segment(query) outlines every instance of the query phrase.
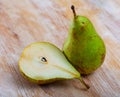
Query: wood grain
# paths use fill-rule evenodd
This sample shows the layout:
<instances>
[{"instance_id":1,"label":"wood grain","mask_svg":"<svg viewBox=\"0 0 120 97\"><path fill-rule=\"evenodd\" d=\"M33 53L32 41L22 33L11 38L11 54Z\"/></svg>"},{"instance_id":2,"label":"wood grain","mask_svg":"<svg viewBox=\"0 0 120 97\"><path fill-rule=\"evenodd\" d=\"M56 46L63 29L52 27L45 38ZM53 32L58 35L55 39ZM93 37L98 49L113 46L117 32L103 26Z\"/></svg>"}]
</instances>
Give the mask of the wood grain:
<instances>
[{"instance_id":1,"label":"wood grain","mask_svg":"<svg viewBox=\"0 0 120 97\"><path fill-rule=\"evenodd\" d=\"M37 0L0 0L0 97L120 97L120 0L41 0L43 1ZM41 41L45 41L53 43L61 49L65 39L67 36L70 23L73 17L70 7L73 3L76 8L77 13L85 16L89 18L93 23L96 29L99 34L103 39L106 45L107 53L105 60L103 64L100 68L90 75L83 77L86 82L90 85L90 89L87 91L83 91L84 87L82 85L77 79L62 81L58 81L54 83L46 85L40 86L29 82L22 77L19 71L18 66L18 61L22 51L24 47L33 42Z\"/></svg>"}]
</instances>

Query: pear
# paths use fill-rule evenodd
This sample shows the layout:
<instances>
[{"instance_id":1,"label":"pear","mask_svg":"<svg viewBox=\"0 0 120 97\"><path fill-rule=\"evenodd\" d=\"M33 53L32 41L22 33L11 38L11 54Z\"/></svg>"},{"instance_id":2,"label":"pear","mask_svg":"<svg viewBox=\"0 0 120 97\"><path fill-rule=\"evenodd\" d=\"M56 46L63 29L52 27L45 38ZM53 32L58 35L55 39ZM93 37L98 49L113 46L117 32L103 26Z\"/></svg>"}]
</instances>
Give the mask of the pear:
<instances>
[{"instance_id":1,"label":"pear","mask_svg":"<svg viewBox=\"0 0 120 97\"><path fill-rule=\"evenodd\" d=\"M74 14L74 18L72 23L70 27L68 36L63 46L63 51L65 55L70 62L81 74L85 75L89 74L93 72L99 67L101 66L104 60L106 52L105 44L104 43L100 36L98 35L92 23L87 17L83 16L76 15L75 9L73 5L72 4L71 8Z\"/></svg>"},{"instance_id":2,"label":"pear","mask_svg":"<svg viewBox=\"0 0 120 97\"><path fill-rule=\"evenodd\" d=\"M53 82L57 80L67 79L71 79L76 78L80 80L85 86L86 88L90 88L89 87L82 79L79 72L71 65L64 55L61 50L54 45L50 43L46 42L35 42L26 47L23 51L19 61L19 68L22 75L30 81L33 82L40 84L45 84Z\"/></svg>"}]
</instances>

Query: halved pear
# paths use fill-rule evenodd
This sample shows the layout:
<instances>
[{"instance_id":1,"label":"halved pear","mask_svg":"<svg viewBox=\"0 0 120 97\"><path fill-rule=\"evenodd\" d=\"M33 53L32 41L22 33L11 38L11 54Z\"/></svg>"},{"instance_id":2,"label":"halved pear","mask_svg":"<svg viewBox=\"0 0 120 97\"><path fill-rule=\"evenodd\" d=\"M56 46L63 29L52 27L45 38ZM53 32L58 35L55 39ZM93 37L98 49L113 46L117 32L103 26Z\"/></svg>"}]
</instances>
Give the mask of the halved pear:
<instances>
[{"instance_id":1,"label":"halved pear","mask_svg":"<svg viewBox=\"0 0 120 97\"><path fill-rule=\"evenodd\" d=\"M57 80L66 79L71 79L76 78L80 79L81 82L88 88L88 87L84 82L81 77L79 72L70 64L62 52L62 51L52 44L51 44L47 42L35 42L26 47L23 51L19 61L19 68L23 76L30 80L30 81L35 82L39 84L44 84L52 82Z\"/></svg>"}]
</instances>

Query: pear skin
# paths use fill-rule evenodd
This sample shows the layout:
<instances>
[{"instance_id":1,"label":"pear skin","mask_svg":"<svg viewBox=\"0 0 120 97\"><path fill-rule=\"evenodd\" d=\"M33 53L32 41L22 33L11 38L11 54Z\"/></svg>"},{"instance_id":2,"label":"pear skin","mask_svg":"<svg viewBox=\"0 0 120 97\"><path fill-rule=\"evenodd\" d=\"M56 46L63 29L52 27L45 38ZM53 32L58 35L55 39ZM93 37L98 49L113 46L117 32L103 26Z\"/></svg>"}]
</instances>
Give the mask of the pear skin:
<instances>
[{"instance_id":1,"label":"pear skin","mask_svg":"<svg viewBox=\"0 0 120 97\"><path fill-rule=\"evenodd\" d=\"M82 74L89 74L93 72L102 65L103 62L105 58L106 50L105 45L102 39L98 34L95 29L92 23L88 18L83 16L77 15L76 14L74 7L75 6L71 6L71 10L72 9L74 14L74 18L72 23L70 27L68 36L65 42L63 47L63 51L65 55L72 65Z\"/></svg>"}]
</instances>

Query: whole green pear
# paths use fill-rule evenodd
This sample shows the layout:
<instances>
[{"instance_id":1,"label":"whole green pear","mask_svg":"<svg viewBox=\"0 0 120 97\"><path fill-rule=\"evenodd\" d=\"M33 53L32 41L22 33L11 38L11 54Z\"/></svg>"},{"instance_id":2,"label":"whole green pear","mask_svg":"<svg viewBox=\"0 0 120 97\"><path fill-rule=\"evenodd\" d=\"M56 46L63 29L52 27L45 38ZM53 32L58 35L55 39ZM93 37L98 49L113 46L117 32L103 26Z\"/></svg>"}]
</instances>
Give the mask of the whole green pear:
<instances>
[{"instance_id":1,"label":"whole green pear","mask_svg":"<svg viewBox=\"0 0 120 97\"><path fill-rule=\"evenodd\" d=\"M93 25L89 19L83 16L76 15L76 13L73 5L72 4L71 9L72 9L74 14L74 18L69 30L69 34L65 42L63 47L63 51L65 55L67 58L81 74L89 74L96 70L99 66L100 67L104 60L106 52L106 49L103 41L99 35L97 33Z\"/></svg>"}]
</instances>

